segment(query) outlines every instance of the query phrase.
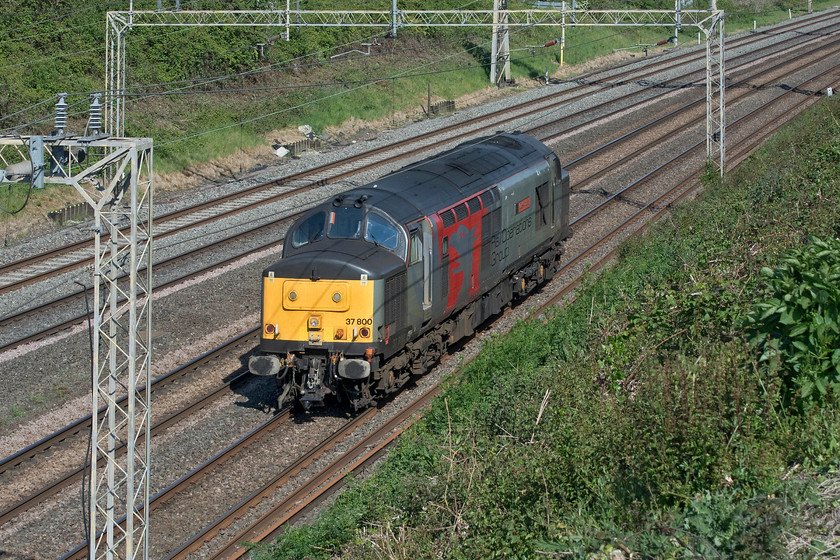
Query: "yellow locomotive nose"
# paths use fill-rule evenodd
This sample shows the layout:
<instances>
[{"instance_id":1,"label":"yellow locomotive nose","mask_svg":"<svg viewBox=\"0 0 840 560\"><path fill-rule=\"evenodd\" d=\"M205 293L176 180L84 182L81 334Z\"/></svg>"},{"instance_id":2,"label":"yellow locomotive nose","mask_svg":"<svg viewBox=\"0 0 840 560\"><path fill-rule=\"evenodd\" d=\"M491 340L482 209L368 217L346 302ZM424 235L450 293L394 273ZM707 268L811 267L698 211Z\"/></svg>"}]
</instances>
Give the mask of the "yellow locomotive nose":
<instances>
[{"instance_id":1,"label":"yellow locomotive nose","mask_svg":"<svg viewBox=\"0 0 840 560\"><path fill-rule=\"evenodd\" d=\"M265 279L263 310L264 339L275 341L300 342L307 346L319 346L325 343L340 342L346 343L373 339L373 303L374 283L357 280L334 280L320 279L316 281L308 279L279 278Z\"/></svg>"}]
</instances>

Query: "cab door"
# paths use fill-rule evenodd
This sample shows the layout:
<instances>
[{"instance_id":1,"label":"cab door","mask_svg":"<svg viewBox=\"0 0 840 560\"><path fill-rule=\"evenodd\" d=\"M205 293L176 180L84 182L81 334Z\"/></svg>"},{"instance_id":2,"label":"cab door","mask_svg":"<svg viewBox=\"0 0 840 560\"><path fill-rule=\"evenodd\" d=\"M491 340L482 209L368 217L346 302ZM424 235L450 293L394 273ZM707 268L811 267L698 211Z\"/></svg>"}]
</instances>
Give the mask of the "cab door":
<instances>
[{"instance_id":1,"label":"cab door","mask_svg":"<svg viewBox=\"0 0 840 560\"><path fill-rule=\"evenodd\" d=\"M432 300L433 296L432 285L432 232L429 222L425 218L409 225L408 287L409 295L409 320L414 328L418 329L430 320L432 313Z\"/></svg>"}]
</instances>

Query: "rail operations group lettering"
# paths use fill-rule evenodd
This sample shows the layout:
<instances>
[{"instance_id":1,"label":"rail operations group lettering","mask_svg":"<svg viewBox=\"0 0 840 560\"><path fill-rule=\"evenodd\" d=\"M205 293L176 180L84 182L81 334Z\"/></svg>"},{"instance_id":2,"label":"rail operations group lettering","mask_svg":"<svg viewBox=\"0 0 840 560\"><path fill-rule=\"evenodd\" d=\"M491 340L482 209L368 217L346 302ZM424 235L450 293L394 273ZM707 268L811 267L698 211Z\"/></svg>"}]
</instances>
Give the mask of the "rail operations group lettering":
<instances>
[{"instance_id":1,"label":"rail operations group lettering","mask_svg":"<svg viewBox=\"0 0 840 560\"><path fill-rule=\"evenodd\" d=\"M492 261L491 266L504 262L508 257L510 253L510 243L513 239L529 229L533 224L533 216L528 216L509 227L504 229L493 237L493 242ZM505 247L501 248L502 244Z\"/></svg>"}]
</instances>

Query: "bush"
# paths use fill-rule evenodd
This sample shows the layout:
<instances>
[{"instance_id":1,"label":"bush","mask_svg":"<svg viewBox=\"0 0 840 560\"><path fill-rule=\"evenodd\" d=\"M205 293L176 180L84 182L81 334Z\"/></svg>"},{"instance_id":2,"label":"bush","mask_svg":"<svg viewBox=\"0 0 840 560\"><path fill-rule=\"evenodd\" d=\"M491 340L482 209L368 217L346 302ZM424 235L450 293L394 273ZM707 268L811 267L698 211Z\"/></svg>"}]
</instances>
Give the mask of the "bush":
<instances>
[{"instance_id":1,"label":"bush","mask_svg":"<svg viewBox=\"0 0 840 560\"><path fill-rule=\"evenodd\" d=\"M767 267L761 268L761 274L766 280L772 297L755 305L755 310L746 318L753 344L760 350L760 361L772 368L779 367L783 376L787 403L795 403L801 409L822 403L829 399L837 400L840 395L840 271L840 240L810 237L806 245L790 250L781 257L781 265L774 269Z\"/></svg>"}]
</instances>

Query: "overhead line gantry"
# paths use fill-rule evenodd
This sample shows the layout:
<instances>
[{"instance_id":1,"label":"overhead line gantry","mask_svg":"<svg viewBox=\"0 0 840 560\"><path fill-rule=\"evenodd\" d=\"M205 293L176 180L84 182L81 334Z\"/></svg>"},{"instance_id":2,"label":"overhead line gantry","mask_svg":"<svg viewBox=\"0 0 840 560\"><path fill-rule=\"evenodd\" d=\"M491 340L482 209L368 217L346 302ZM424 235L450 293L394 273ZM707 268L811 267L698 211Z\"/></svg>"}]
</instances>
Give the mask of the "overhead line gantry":
<instances>
[{"instance_id":1,"label":"overhead line gantry","mask_svg":"<svg viewBox=\"0 0 840 560\"><path fill-rule=\"evenodd\" d=\"M685 27L694 27L705 35L706 53L707 157L724 173L725 163L724 11L717 9L716 0L710 0L709 10L685 10L677 0L673 10L589 10L567 9L565 2L560 2L560 8L507 10L507 0L494 0L494 10L398 10L397 0L392 0L392 10L300 10L291 8L291 0L286 0L286 10L191 10L113 11L107 14L106 70L109 93L106 97L107 131L120 137L124 130L125 61L126 34L131 28L156 26L277 27L284 29L283 36L288 41L293 27L371 27L388 28L393 36L402 28L445 27L491 27L492 34L491 82L497 83L504 72L505 80L510 80L510 59L508 33L511 28L544 27L561 27L561 50L565 44L566 27L608 26L619 27L673 27L676 32ZM504 71L497 74L497 65Z\"/></svg>"}]
</instances>

